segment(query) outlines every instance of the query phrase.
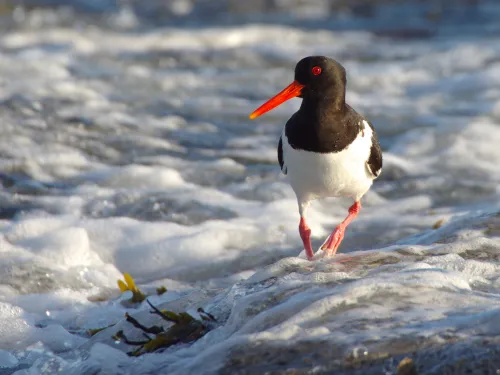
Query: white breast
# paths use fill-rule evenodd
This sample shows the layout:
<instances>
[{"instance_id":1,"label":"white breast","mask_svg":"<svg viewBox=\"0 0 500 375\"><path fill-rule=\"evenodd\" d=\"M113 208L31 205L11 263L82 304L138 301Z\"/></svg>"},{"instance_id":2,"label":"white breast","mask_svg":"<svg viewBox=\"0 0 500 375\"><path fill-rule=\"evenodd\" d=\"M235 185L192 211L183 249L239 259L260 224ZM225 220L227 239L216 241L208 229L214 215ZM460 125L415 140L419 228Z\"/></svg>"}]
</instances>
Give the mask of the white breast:
<instances>
[{"instance_id":1,"label":"white breast","mask_svg":"<svg viewBox=\"0 0 500 375\"><path fill-rule=\"evenodd\" d=\"M372 129L365 121L364 128L350 145L342 151L333 153L318 153L294 149L289 145L284 129L282 135L283 157L290 183L300 202L306 202L316 198L338 196L348 197L358 201L369 189L375 177L371 173L367 165L371 147Z\"/></svg>"}]
</instances>

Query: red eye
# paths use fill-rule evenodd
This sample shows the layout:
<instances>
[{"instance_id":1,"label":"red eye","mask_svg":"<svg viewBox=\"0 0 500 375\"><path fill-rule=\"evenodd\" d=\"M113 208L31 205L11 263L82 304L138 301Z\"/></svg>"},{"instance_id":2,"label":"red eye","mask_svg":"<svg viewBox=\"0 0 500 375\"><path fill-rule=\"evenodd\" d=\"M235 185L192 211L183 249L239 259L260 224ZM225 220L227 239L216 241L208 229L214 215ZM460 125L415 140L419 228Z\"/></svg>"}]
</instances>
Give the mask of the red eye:
<instances>
[{"instance_id":1,"label":"red eye","mask_svg":"<svg viewBox=\"0 0 500 375\"><path fill-rule=\"evenodd\" d=\"M321 67L317 66L314 66L312 69L312 73L313 75L317 75L321 74L322 70Z\"/></svg>"}]
</instances>

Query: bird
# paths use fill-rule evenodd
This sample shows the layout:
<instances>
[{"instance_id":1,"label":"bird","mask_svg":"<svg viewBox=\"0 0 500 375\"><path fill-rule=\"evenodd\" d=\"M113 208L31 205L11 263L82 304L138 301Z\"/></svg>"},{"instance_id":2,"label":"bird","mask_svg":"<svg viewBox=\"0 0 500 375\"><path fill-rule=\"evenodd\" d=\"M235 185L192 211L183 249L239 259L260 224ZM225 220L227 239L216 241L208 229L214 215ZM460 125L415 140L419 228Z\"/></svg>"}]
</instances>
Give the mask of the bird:
<instances>
[{"instance_id":1,"label":"bird","mask_svg":"<svg viewBox=\"0 0 500 375\"><path fill-rule=\"evenodd\" d=\"M344 237L345 230L358 214L361 208L360 200L365 195L382 171L382 151L373 125L346 103L346 92L347 78L345 68L334 59L323 56L308 56L296 63L294 81L283 90L251 113L249 117L253 120L290 99L298 97L303 99L298 111L293 114L284 127L278 142L277 154L280 167L283 174L287 175L290 184L296 195L300 217L299 232L307 258L312 261L314 254L311 244L311 230L306 221L306 214L311 202L316 199L331 197L343 197L352 199L354 203L349 208L347 217L332 232L320 248L326 257L335 255Z\"/></svg>"}]
</instances>

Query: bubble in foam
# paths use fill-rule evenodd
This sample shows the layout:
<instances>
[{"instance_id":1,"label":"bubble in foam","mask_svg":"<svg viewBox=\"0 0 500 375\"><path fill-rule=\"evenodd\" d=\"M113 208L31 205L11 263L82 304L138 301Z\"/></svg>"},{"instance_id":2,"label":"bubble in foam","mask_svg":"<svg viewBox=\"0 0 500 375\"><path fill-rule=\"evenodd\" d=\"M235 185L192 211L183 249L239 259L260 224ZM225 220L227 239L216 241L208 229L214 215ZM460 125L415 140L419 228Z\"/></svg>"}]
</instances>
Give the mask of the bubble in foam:
<instances>
[{"instance_id":1,"label":"bubble in foam","mask_svg":"<svg viewBox=\"0 0 500 375\"><path fill-rule=\"evenodd\" d=\"M362 346L357 346L351 349L348 353L347 357L352 358L357 360L365 357L368 356L369 352L367 347L360 345Z\"/></svg>"}]
</instances>

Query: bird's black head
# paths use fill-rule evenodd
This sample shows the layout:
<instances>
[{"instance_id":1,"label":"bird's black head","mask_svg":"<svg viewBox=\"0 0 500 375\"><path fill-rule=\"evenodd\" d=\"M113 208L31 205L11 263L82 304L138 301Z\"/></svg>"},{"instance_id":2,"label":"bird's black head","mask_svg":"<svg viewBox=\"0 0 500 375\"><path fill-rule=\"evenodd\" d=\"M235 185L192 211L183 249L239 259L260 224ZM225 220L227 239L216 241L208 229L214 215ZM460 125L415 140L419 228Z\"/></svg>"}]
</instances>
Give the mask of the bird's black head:
<instances>
[{"instance_id":1,"label":"bird's black head","mask_svg":"<svg viewBox=\"0 0 500 375\"><path fill-rule=\"evenodd\" d=\"M346 72L343 66L334 60L323 56L311 56L303 59L296 65L295 72L295 81L304 86L299 97L313 97L318 96L333 99L338 98L343 100L345 96L346 80Z\"/></svg>"},{"instance_id":2,"label":"bird's black head","mask_svg":"<svg viewBox=\"0 0 500 375\"><path fill-rule=\"evenodd\" d=\"M345 99L346 79L346 73L344 67L335 60L322 56L311 56L303 59L296 65L295 72L295 79L291 84L278 94L269 100L251 114L249 118L253 119L272 109L286 101L294 97L299 97L304 98L304 104L307 101L314 104L319 100L328 100L332 108L339 109L343 108Z\"/></svg>"}]
</instances>

